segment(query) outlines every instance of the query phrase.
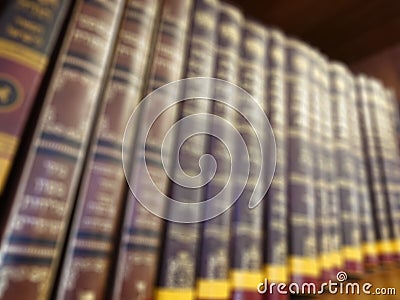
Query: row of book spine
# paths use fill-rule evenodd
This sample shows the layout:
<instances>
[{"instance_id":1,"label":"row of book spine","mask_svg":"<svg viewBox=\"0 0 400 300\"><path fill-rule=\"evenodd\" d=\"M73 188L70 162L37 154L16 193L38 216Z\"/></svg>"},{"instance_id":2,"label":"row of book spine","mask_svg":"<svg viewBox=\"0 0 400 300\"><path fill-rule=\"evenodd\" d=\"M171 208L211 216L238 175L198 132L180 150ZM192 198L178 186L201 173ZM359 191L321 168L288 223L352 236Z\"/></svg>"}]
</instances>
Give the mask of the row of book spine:
<instances>
[{"instance_id":1,"label":"row of book spine","mask_svg":"<svg viewBox=\"0 0 400 300\"><path fill-rule=\"evenodd\" d=\"M256 288L267 278L270 283L321 283L335 279L340 270L357 277L367 269L400 261L400 151L396 129L400 120L395 96L375 80L362 76L354 77L343 64L330 61L316 50L299 41L244 17L236 6L214 0L106 0L40 1L19 0L5 3L0 23L0 193L8 207L2 221L0 252L0 299L186 299L287 299L288 295L276 292L259 293ZM262 166L256 134L260 129L247 122L231 107L237 106L247 114L257 113L228 90L217 90L217 97L230 99L228 105L203 99L189 99L161 114L148 133L143 131L154 107L145 106L133 130L124 131L131 114L142 98L168 82L191 77L213 77L234 83L249 93L268 116L275 137L276 151L275 173L266 196L261 193L268 180L257 181ZM230 154L218 139L204 135L193 136L179 148L181 167L189 174L199 173L199 159L205 152L213 156L218 166L214 179L203 187L188 189L169 179L160 152L176 153L177 144L160 142L177 120L199 113L208 113L222 118L235 126L245 142L251 157L249 178L230 178L234 162L229 160ZM185 224L164 220L145 209L134 196L140 195L163 211L169 210L152 192L153 184L163 193L181 202L200 202L220 192L229 180L247 181L235 204L221 215L201 223ZM17 178L9 178L23 133L39 91L58 38L61 43L23 164ZM216 125L206 119L191 125L201 133ZM248 203L254 193L265 199L250 210ZM234 197L240 184L232 183L225 192L227 198ZM58 37L70 5L72 9L64 36ZM122 164L121 148L131 154ZM211 210L226 203L211 203L205 208ZM229 141L232 133L221 130L223 138ZM192 213L183 209L171 213L183 215ZM125 182L135 182L133 194ZM138 145L145 139L145 154ZM172 153L166 165L175 164ZM145 180L147 171L154 181ZM146 157L145 163L134 158Z\"/></svg>"}]
</instances>

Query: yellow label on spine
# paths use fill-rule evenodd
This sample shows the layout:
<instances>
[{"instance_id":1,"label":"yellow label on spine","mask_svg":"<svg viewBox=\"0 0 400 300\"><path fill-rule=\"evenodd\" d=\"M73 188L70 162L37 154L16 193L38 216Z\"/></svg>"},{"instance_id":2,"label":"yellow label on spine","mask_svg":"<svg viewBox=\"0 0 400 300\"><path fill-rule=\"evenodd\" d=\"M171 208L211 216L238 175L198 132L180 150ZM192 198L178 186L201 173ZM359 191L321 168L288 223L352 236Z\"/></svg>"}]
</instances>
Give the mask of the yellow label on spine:
<instances>
[{"instance_id":1,"label":"yellow label on spine","mask_svg":"<svg viewBox=\"0 0 400 300\"><path fill-rule=\"evenodd\" d=\"M265 268L265 278L272 282L279 283L284 283L288 282L289 278L288 277L288 270L286 264L285 266L279 265L266 265Z\"/></svg>"},{"instance_id":2,"label":"yellow label on spine","mask_svg":"<svg viewBox=\"0 0 400 300\"><path fill-rule=\"evenodd\" d=\"M1 38L0 39L0 57L8 58L9 59L18 62L31 68L37 71L42 72L45 68L47 64L47 56L26 46Z\"/></svg>"},{"instance_id":3,"label":"yellow label on spine","mask_svg":"<svg viewBox=\"0 0 400 300\"><path fill-rule=\"evenodd\" d=\"M195 298L195 294L193 290L194 289L189 289L169 288L161 288L155 291L155 300L194 300Z\"/></svg>"},{"instance_id":4,"label":"yellow label on spine","mask_svg":"<svg viewBox=\"0 0 400 300\"><path fill-rule=\"evenodd\" d=\"M332 253L333 266L337 268L342 268L344 265L343 256L341 252L340 251Z\"/></svg>"},{"instance_id":5,"label":"yellow label on spine","mask_svg":"<svg viewBox=\"0 0 400 300\"><path fill-rule=\"evenodd\" d=\"M394 250L392 246L393 246L392 242L390 241L380 241L382 242L378 242L377 245L378 253L381 254L393 254Z\"/></svg>"},{"instance_id":6,"label":"yellow label on spine","mask_svg":"<svg viewBox=\"0 0 400 300\"><path fill-rule=\"evenodd\" d=\"M400 252L400 240L395 240L393 241L392 242L392 248L396 254L399 254Z\"/></svg>"},{"instance_id":7,"label":"yellow label on spine","mask_svg":"<svg viewBox=\"0 0 400 300\"><path fill-rule=\"evenodd\" d=\"M319 273L318 262L316 258L302 257L291 257L289 261L290 269L291 273L296 274L298 274L306 276L318 277Z\"/></svg>"},{"instance_id":8,"label":"yellow label on spine","mask_svg":"<svg viewBox=\"0 0 400 300\"><path fill-rule=\"evenodd\" d=\"M228 281L226 280L213 280L201 279L198 281L197 290L197 299L229 299L230 295L230 286Z\"/></svg>"},{"instance_id":9,"label":"yellow label on spine","mask_svg":"<svg viewBox=\"0 0 400 300\"><path fill-rule=\"evenodd\" d=\"M360 247L343 247L342 251L344 259L358 262L362 262L362 252Z\"/></svg>"},{"instance_id":10,"label":"yellow label on spine","mask_svg":"<svg viewBox=\"0 0 400 300\"><path fill-rule=\"evenodd\" d=\"M378 252L376 247L375 243L366 243L362 245L362 250L365 255L376 256Z\"/></svg>"},{"instance_id":11,"label":"yellow label on spine","mask_svg":"<svg viewBox=\"0 0 400 300\"><path fill-rule=\"evenodd\" d=\"M232 288L237 289L241 289L245 290L256 291L257 290L257 286L264 280L262 272L236 270L232 270L230 275L231 283Z\"/></svg>"},{"instance_id":12,"label":"yellow label on spine","mask_svg":"<svg viewBox=\"0 0 400 300\"><path fill-rule=\"evenodd\" d=\"M333 262L331 258L333 258L332 257L331 253L324 253L319 256L319 265L322 270L327 270L331 269Z\"/></svg>"}]
</instances>

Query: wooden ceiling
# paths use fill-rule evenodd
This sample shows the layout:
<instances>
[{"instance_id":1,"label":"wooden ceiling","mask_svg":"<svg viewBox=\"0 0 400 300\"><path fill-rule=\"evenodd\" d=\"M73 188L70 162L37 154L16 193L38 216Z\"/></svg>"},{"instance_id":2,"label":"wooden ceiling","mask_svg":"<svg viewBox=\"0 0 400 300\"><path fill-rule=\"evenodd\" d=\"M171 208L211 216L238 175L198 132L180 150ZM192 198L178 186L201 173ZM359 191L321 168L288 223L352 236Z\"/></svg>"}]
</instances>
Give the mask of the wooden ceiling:
<instances>
[{"instance_id":1,"label":"wooden ceiling","mask_svg":"<svg viewBox=\"0 0 400 300\"><path fill-rule=\"evenodd\" d=\"M268 0L260 1L230 0L245 12L246 16L256 19L267 25L271 25L281 29L287 34L297 37L318 48L331 58L343 61L350 64L372 54L376 53L395 44L400 41L400 0Z\"/></svg>"}]
</instances>

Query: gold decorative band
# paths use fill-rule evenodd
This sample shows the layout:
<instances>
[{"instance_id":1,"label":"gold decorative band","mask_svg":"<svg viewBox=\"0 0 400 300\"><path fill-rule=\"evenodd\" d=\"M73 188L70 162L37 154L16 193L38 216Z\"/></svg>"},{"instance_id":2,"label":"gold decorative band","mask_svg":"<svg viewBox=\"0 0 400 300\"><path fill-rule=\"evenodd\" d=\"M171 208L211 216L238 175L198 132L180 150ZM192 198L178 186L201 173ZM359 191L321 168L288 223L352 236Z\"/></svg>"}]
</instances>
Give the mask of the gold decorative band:
<instances>
[{"instance_id":1,"label":"gold decorative band","mask_svg":"<svg viewBox=\"0 0 400 300\"><path fill-rule=\"evenodd\" d=\"M319 276L319 271L317 258L309 257L291 257L289 260L290 269L292 274L298 274L306 276L317 277Z\"/></svg>"},{"instance_id":2,"label":"gold decorative band","mask_svg":"<svg viewBox=\"0 0 400 300\"><path fill-rule=\"evenodd\" d=\"M288 270L286 265L282 266L283 265L266 265L265 268L265 278L266 278L271 282L280 283L284 283L288 282L289 278L288 277Z\"/></svg>"},{"instance_id":3,"label":"gold decorative band","mask_svg":"<svg viewBox=\"0 0 400 300\"><path fill-rule=\"evenodd\" d=\"M26 46L21 45L21 44L4 39L0 38L0 57L7 58L15 61L27 66L41 73L45 68L47 64L47 60L48 60L47 56L40 53Z\"/></svg>"},{"instance_id":4,"label":"gold decorative band","mask_svg":"<svg viewBox=\"0 0 400 300\"><path fill-rule=\"evenodd\" d=\"M155 291L155 300L194 300L195 296L194 298L195 293L194 293L193 289L183 289L175 288L177 289L171 288L161 288Z\"/></svg>"},{"instance_id":5,"label":"gold decorative band","mask_svg":"<svg viewBox=\"0 0 400 300\"><path fill-rule=\"evenodd\" d=\"M261 269L259 272L249 271L236 270L232 270L230 276L231 281L231 285L233 289L241 289L245 290L256 291L258 286L260 282L263 282L263 275Z\"/></svg>"},{"instance_id":6,"label":"gold decorative band","mask_svg":"<svg viewBox=\"0 0 400 300\"><path fill-rule=\"evenodd\" d=\"M346 260L347 259L352 261L361 262L362 262L362 252L361 247L343 247L342 251L344 259Z\"/></svg>"},{"instance_id":7,"label":"gold decorative band","mask_svg":"<svg viewBox=\"0 0 400 300\"><path fill-rule=\"evenodd\" d=\"M213 280L201 279L198 281L197 290L197 299L229 299L230 295L230 286L228 281L226 280Z\"/></svg>"}]
</instances>

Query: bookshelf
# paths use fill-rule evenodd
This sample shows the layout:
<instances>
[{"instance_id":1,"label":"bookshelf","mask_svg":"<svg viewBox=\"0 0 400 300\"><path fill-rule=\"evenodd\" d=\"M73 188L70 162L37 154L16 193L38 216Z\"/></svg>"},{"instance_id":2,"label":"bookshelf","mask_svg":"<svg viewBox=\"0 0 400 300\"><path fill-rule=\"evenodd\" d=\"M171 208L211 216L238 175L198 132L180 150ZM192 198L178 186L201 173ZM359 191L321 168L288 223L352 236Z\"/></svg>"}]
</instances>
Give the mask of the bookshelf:
<instances>
[{"instance_id":1,"label":"bookshelf","mask_svg":"<svg viewBox=\"0 0 400 300\"><path fill-rule=\"evenodd\" d=\"M54 1L40 0L30 13L41 12L39 5L47 5L66 18L65 25L57 24L51 43L57 51L44 57L53 62L40 88L43 106L38 105L36 92L26 90L37 117L30 116L25 130L32 140L21 144L27 148L17 153L17 143L8 146L9 141L21 140L22 132L0 139L0 151L8 150L7 167L12 168L14 158L23 161L15 177L6 182L8 169L3 168L4 196L8 211L3 211L0 245L0 299L109 299L156 299L213 300L217 292L219 300L264 299L255 289L264 276L273 282L320 283L335 278L339 270L377 285L399 288L400 236L400 208L397 201L400 196L400 156L395 128L399 125L392 94L372 78L354 76L349 69L376 77L400 93L399 59L400 4L396 1L288 1L247 2L240 0L117 0L113 3L102 0L69 0L74 9L69 13ZM198 174L198 154L210 153L223 164L216 181L191 189L172 180L164 169L161 140L176 121L196 112L228 116L250 149L251 171L237 205L221 219L208 220L204 223L182 224L171 219L163 220L139 205L138 194L129 191L126 180L157 206L161 193L183 201L199 203L223 188L231 157L207 137L183 148L181 159L188 174ZM257 100L263 116L269 115L278 154L272 187L267 195L256 189L262 160L257 158L259 144L244 121L217 105L201 106L196 98L159 119L144 143L144 164L126 161L133 181L127 179L121 167L121 149L128 148L133 159L140 155L143 123L137 123L127 143L122 138L130 113L146 95L167 83L183 78L197 76L223 79L241 86ZM28 0L0 6L21 28L0 32L8 51L0 49L0 59L6 61L3 71L21 80L22 75L11 73L17 68L7 68L8 63L37 67L28 59L37 49L23 44L17 54L13 53L20 33L35 28L25 16ZM3 77L1 95L4 105L18 96L13 80ZM251 211L247 205L253 186L263 203ZM227 89L216 89L232 102L238 98ZM248 113L256 114L243 100L241 108ZM41 81L46 69L43 65L36 76ZM144 109L141 121L152 120ZM171 154L175 149L175 140L165 152ZM339 296L323 295L321 299L332 300ZM216 125L203 119L203 127ZM236 194L226 194L223 200L234 198ZM48 24L39 19L40 27ZM371 267L375 272L364 274ZM357 299L341 295L342 299Z\"/></svg>"}]
</instances>

